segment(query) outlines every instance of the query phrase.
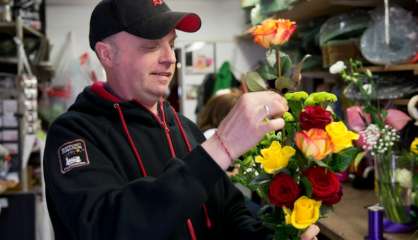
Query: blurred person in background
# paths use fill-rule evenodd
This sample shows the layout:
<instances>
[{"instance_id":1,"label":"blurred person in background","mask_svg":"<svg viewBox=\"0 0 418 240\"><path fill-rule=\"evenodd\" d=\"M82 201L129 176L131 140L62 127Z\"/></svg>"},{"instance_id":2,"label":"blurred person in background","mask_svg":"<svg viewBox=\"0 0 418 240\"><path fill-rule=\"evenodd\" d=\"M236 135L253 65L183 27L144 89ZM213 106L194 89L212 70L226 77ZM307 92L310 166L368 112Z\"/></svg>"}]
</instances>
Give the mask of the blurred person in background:
<instances>
[{"instance_id":1,"label":"blurred person in background","mask_svg":"<svg viewBox=\"0 0 418 240\"><path fill-rule=\"evenodd\" d=\"M211 97L197 117L197 124L200 129L204 134L206 138L210 138L215 132L220 123L231 110L238 100L242 95L242 91L236 88L230 89L224 89L217 92L215 96Z\"/></svg>"}]
</instances>

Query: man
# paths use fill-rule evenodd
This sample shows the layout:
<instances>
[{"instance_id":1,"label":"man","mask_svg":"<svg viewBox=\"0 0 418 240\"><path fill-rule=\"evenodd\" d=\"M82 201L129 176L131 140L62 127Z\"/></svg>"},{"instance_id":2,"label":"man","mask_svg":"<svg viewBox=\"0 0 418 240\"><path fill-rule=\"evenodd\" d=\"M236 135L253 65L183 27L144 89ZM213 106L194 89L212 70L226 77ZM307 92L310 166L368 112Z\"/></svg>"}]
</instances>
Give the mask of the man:
<instances>
[{"instance_id":1,"label":"man","mask_svg":"<svg viewBox=\"0 0 418 240\"><path fill-rule=\"evenodd\" d=\"M95 84L85 89L67 112L54 122L48 133L44 163L47 202L56 237L60 240L87 239L256 239L268 239L269 231L253 218L245 207L242 196L225 175L224 171L235 159L257 143L266 132L282 128L285 122L279 117L288 109L285 100L274 92L261 92L244 95L220 126L215 136L206 140L196 126L192 122L175 112L163 99L173 75L176 60L173 49L177 29L188 32L196 32L202 23L196 14L172 12L162 0L102 0L93 11L90 24L90 45L96 52L107 74L107 84ZM309 240L318 233L317 227L311 227L305 235Z\"/></svg>"}]
</instances>

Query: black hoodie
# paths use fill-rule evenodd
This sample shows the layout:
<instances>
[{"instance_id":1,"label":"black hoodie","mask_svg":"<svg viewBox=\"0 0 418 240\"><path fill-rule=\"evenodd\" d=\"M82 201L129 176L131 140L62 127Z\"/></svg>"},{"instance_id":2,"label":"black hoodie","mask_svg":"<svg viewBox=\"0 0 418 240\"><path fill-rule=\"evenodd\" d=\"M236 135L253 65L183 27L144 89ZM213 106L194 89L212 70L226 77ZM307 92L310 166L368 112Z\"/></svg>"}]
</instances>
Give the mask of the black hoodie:
<instances>
[{"instance_id":1,"label":"black hoodie","mask_svg":"<svg viewBox=\"0 0 418 240\"><path fill-rule=\"evenodd\" d=\"M102 84L95 84L83 91L69 110L55 121L48 132L44 161L47 204L57 240L151 239L155 240L164 239L267 239L267 231L259 222L252 218L244 203L242 194L233 186L223 171L199 144L204 141L204 137L195 125L185 117L177 115L167 102L158 103L159 117L155 115L135 101L123 102L105 90Z\"/></svg>"}]
</instances>

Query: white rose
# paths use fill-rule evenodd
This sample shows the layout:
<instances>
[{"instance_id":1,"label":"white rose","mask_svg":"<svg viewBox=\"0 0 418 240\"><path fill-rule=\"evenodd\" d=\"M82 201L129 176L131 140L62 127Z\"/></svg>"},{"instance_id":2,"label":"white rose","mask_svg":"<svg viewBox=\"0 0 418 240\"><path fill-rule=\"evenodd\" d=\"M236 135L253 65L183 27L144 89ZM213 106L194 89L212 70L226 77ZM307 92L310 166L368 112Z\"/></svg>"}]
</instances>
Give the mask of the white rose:
<instances>
[{"instance_id":1,"label":"white rose","mask_svg":"<svg viewBox=\"0 0 418 240\"><path fill-rule=\"evenodd\" d=\"M372 91L372 85L370 84L364 84L363 87L364 91L369 95L371 95Z\"/></svg>"},{"instance_id":2,"label":"white rose","mask_svg":"<svg viewBox=\"0 0 418 240\"><path fill-rule=\"evenodd\" d=\"M342 61L338 61L332 65L329 69L329 72L332 74L338 74L340 73L347 68L344 62Z\"/></svg>"},{"instance_id":3,"label":"white rose","mask_svg":"<svg viewBox=\"0 0 418 240\"><path fill-rule=\"evenodd\" d=\"M395 175L396 180L402 187L407 188L411 188L412 186L412 172L407 169L397 169Z\"/></svg>"}]
</instances>

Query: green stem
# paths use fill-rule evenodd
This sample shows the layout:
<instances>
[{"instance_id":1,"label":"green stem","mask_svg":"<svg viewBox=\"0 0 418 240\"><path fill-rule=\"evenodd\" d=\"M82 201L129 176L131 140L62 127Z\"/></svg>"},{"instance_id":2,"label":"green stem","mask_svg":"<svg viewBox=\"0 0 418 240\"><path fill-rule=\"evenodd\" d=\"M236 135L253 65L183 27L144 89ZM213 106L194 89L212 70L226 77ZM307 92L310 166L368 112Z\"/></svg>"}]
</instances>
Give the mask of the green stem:
<instances>
[{"instance_id":1,"label":"green stem","mask_svg":"<svg viewBox=\"0 0 418 240\"><path fill-rule=\"evenodd\" d=\"M278 46L275 50L276 56L277 70L278 78L280 78L282 74L281 71L281 65L280 50Z\"/></svg>"},{"instance_id":2,"label":"green stem","mask_svg":"<svg viewBox=\"0 0 418 240\"><path fill-rule=\"evenodd\" d=\"M394 169L391 169L392 153L388 153L385 155L381 154L380 156L377 156L377 162L376 167L378 179L378 194L380 201L383 205L388 218L394 222L403 223L410 221L410 218L408 213L406 207L403 202L402 191L401 186L398 185L398 183L392 183L393 174L395 174Z\"/></svg>"}]
</instances>

